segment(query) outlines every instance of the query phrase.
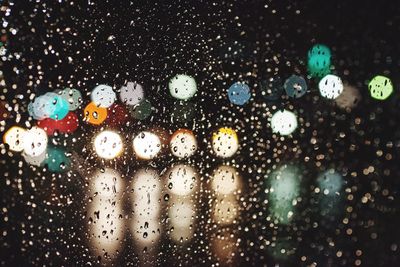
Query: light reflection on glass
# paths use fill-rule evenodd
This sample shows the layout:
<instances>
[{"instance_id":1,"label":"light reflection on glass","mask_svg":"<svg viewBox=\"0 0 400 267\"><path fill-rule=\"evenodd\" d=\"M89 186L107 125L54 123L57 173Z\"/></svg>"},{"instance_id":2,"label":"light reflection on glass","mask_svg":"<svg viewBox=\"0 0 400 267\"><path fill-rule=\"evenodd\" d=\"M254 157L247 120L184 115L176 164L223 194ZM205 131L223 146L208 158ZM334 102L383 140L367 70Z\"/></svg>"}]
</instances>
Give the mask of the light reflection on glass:
<instances>
[{"instance_id":1,"label":"light reflection on glass","mask_svg":"<svg viewBox=\"0 0 400 267\"><path fill-rule=\"evenodd\" d=\"M123 219L122 202L122 195L123 181L118 173L114 170L106 168L106 169L97 171L91 178L90 198L89 202L87 215L89 223L88 225L90 246L92 253L96 256L100 256L104 259L114 261L117 257L122 248L122 243L124 235L125 224Z\"/></svg>"}]
</instances>

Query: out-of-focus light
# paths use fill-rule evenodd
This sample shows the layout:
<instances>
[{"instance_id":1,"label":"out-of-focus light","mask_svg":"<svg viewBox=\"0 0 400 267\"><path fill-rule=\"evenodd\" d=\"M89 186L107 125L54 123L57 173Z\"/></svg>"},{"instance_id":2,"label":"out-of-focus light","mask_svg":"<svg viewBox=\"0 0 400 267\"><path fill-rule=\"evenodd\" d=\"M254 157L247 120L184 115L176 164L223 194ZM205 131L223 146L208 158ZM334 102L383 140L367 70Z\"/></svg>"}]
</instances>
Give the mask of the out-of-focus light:
<instances>
[{"instance_id":1,"label":"out-of-focus light","mask_svg":"<svg viewBox=\"0 0 400 267\"><path fill-rule=\"evenodd\" d=\"M286 92L287 95L294 98L299 98L303 96L306 93L307 89L307 85L305 80L303 77L296 75L292 75L286 80L284 84L284 88Z\"/></svg>"},{"instance_id":2,"label":"out-of-focus light","mask_svg":"<svg viewBox=\"0 0 400 267\"><path fill-rule=\"evenodd\" d=\"M280 77L273 77L273 78L261 80L258 85L261 92L261 94L264 100L269 103L269 102L273 103L280 100L283 93L284 89L282 85L282 81Z\"/></svg>"},{"instance_id":3,"label":"out-of-focus light","mask_svg":"<svg viewBox=\"0 0 400 267\"><path fill-rule=\"evenodd\" d=\"M144 98L144 91L142 85L139 84L135 82L128 82L126 86L122 86L121 89L120 94L120 98L123 103L127 105L131 105L133 106L139 104Z\"/></svg>"},{"instance_id":4,"label":"out-of-focus light","mask_svg":"<svg viewBox=\"0 0 400 267\"><path fill-rule=\"evenodd\" d=\"M195 207L191 200L186 199L184 200L179 200L173 203L171 207L169 207L168 214L170 225L171 226L170 235L171 239L176 242L184 242L188 241L193 238L193 230L195 221L196 211Z\"/></svg>"},{"instance_id":5,"label":"out-of-focus light","mask_svg":"<svg viewBox=\"0 0 400 267\"><path fill-rule=\"evenodd\" d=\"M80 107L80 106L82 102L82 96L80 92L76 89L71 88L67 88L58 93L65 99L66 99L69 105L69 110L72 111L73 111Z\"/></svg>"},{"instance_id":6,"label":"out-of-focus light","mask_svg":"<svg viewBox=\"0 0 400 267\"><path fill-rule=\"evenodd\" d=\"M94 102L91 102L85 107L84 112L84 120L91 124L95 125L99 125L106 120L107 116L107 109L102 107L98 107Z\"/></svg>"},{"instance_id":7,"label":"out-of-focus light","mask_svg":"<svg viewBox=\"0 0 400 267\"><path fill-rule=\"evenodd\" d=\"M172 154L177 157L182 158L189 157L193 155L197 149L197 142L196 138L193 133L193 132L187 129L178 129L172 136L170 142L170 146Z\"/></svg>"},{"instance_id":8,"label":"out-of-focus light","mask_svg":"<svg viewBox=\"0 0 400 267\"><path fill-rule=\"evenodd\" d=\"M91 101L97 106L103 108L107 108L111 106L116 100L116 95L111 86L110 86L102 84L97 86L92 90L91 95Z\"/></svg>"},{"instance_id":9,"label":"out-of-focus light","mask_svg":"<svg viewBox=\"0 0 400 267\"><path fill-rule=\"evenodd\" d=\"M135 241L142 245L147 245L151 244L156 245L155 243L160 239L161 233L160 215L161 187L162 187L158 173L155 170L146 168L147 169L141 169L134 175L132 184L133 200L132 198L133 208L133 217L131 223L131 231Z\"/></svg>"},{"instance_id":10,"label":"out-of-focus light","mask_svg":"<svg viewBox=\"0 0 400 267\"><path fill-rule=\"evenodd\" d=\"M98 156L105 159L112 159L118 156L122 151L123 147L122 140L119 134L115 133L116 132L106 130L101 132L95 137L94 142L94 148Z\"/></svg>"},{"instance_id":11,"label":"out-of-focus light","mask_svg":"<svg viewBox=\"0 0 400 267\"><path fill-rule=\"evenodd\" d=\"M227 127L223 127L223 128L218 129L218 131L214 133L213 132L212 141L212 147L215 154L220 157L227 158L233 156L237 151L239 147L239 142L238 137L235 131L231 128Z\"/></svg>"},{"instance_id":12,"label":"out-of-focus light","mask_svg":"<svg viewBox=\"0 0 400 267\"><path fill-rule=\"evenodd\" d=\"M88 203L88 218L90 223L88 224L89 232L89 241L91 250L95 255L104 257L107 260L113 260L117 258L120 249L122 245L125 232L125 221L123 216L122 201L122 192L120 191L124 188L123 179L120 177L119 173L112 169L107 168L104 170L96 172L91 179L91 185L92 201Z\"/></svg>"},{"instance_id":13,"label":"out-of-focus light","mask_svg":"<svg viewBox=\"0 0 400 267\"><path fill-rule=\"evenodd\" d=\"M53 110L52 111L49 117L52 119L57 120L61 120L65 118L69 111L69 105L66 99L58 95L57 95L52 98L51 99L51 103L50 101L49 105L53 105L53 107L49 109Z\"/></svg>"},{"instance_id":14,"label":"out-of-focus light","mask_svg":"<svg viewBox=\"0 0 400 267\"><path fill-rule=\"evenodd\" d=\"M251 96L250 87L246 84L238 82L237 82L235 83L229 87L228 92L228 97L231 103L235 104L236 105L243 105L248 102Z\"/></svg>"},{"instance_id":15,"label":"out-of-focus light","mask_svg":"<svg viewBox=\"0 0 400 267\"><path fill-rule=\"evenodd\" d=\"M173 226L173 227L180 228L188 227L193 223L193 219L195 215L195 211L194 206L190 201L179 201L173 204L173 206L169 208L169 217L170 221Z\"/></svg>"},{"instance_id":16,"label":"out-of-focus light","mask_svg":"<svg viewBox=\"0 0 400 267\"><path fill-rule=\"evenodd\" d=\"M338 96L335 100L335 102L340 108L345 109L351 109L356 107L361 100L362 97L358 89L350 85L344 85L344 88L342 94Z\"/></svg>"},{"instance_id":17,"label":"out-of-focus light","mask_svg":"<svg viewBox=\"0 0 400 267\"><path fill-rule=\"evenodd\" d=\"M222 198L218 198L214 200L214 205L212 211L212 215L215 222L220 225L228 225L233 223L237 217L239 213L239 205L237 200L236 199L235 195L230 194L230 195L225 196Z\"/></svg>"},{"instance_id":18,"label":"out-of-focus light","mask_svg":"<svg viewBox=\"0 0 400 267\"><path fill-rule=\"evenodd\" d=\"M54 120L50 118L48 118L38 121L37 124L40 128L44 129L49 136L52 136L57 131L60 133L71 133L78 129L79 123L79 121L77 115L73 112L71 111L62 120Z\"/></svg>"},{"instance_id":19,"label":"out-of-focus light","mask_svg":"<svg viewBox=\"0 0 400 267\"><path fill-rule=\"evenodd\" d=\"M326 46L321 44L316 44L309 50L308 55L308 69L311 76L316 77L322 77L330 73L331 57L331 53L330 49Z\"/></svg>"},{"instance_id":20,"label":"out-of-focus light","mask_svg":"<svg viewBox=\"0 0 400 267\"><path fill-rule=\"evenodd\" d=\"M124 106L117 104L113 104L112 106L108 108L107 115L106 124L112 127L121 126L125 124L127 122L128 118L128 114L126 109L125 106Z\"/></svg>"},{"instance_id":21,"label":"out-of-focus light","mask_svg":"<svg viewBox=\"0 0 400 267\"><path fill-rule=\"evenodd\" d=\"M56 147L50 146L47 149L45 162L43 163L47 164L49 171L54 172L62 172L68 169L68 168L70 164L70 159L66 156L66 152L64 148L62 147Z\"/></svg>"},{"instance_id":22,"label":"out-of-focus light","mask_svg":"<svg viewBox=\"0 0 400 267\"><path fill-rule=\"evenodd\" d=\"M385 76L377 75L370 81L368 86L370 93L371 97L378 100L384 100L386 99L392 94L393 90L393 85L391 80Z\"/></svg>"},{"instance_id":23,"label":"out-of-focus light","mask_svg":"<svg viewBox=\"0 0 400 267\"><path fill-rule=\"evenodd\" d=\"M341 207L340 203L342 203L344 196L343 188L344 182L343 177L333 169L330 169L319 175L317 179L317 184L319 189L318 200L320 213L324 216L329 216L329 215L333 216L339 213Z\"/></svg>"},{"instance_id":24,"label":"out-of-focus light","mask_svg":"<svg viewBox=\"0 0 400 267\"><path fill-rule=\"evenodd\" d=\"M42 129L38 127L35 126L28 130L27 130L24 136L23 144L24 152L26 155L34 157L40 155L44 152L45 152L47 147L48 139L46 132Z\"/></svg>"},{"instance_id":25,"label":"out-of-focus light","mask_svg":"<svg viewBox=\"0 0 400 267\"><path fill-rule=\"evenodd\" d=\"M233 193L233 192L239 188L240 182L240 177L235 168L229 166L223 165L215 169L212 177L211 186L212 189L219 194L223 194L225 195Z\"/></svg>"},{"instance_id":26,"label":"out-of-focus light","mask_svg":"<svg viewBox=\"0 0 400 267\"><path fill-rule=\"evenodd\" d=\"M152 106L150 101L146 99L142 101L137 105L129 107L129 111L132 117L139 120L143 120L147 118L151 115L153 107Z\"/></svg>"},{"instance_id":27,"label":"out-of-focus light","mask_svg":"<svg viewBox=\"0 0 400 267\"><path fill-rule=\"evenodd\" d=\"M225 235L221 234L218 234L218 235L211 239L211 246L214 253L216 257L216 259L220 264L220 266L228 266L232 265L236 262L235 257L237 254L238 247L237 242L238 238L233 235L226 233Z\"/></svg>"},{"instance_id":28,"label":"out-of-focus light","mask_svg":"<svg viewBox=\"0 0 400 267\"><path fill-rule=\"evenodd\" d=\"M42 166L45 161L47 153L46 151L45 151L38 155L33 156L25 154L27 153L22 153L22 155L25 161L29 164L33 166L38 166L38 167Z\"/></svg>"},{"instance_id":29,"label":"out-of-focus light","mask_svg":"<svg viewBox=\"0 0 400 267\"><path fill-rule=\"evenodd\" d=\"M182 100L187 100L193 97L197 91L197 86L196 82L193 77L187 75L181 74L179 74L170 79L169 84L169 90L171 95L175 98Z\"/></svg>"},{"instance_id":30,"label":"out-of-focus light","mask_svg":"<svg viewBox=\"0 0 400 267\"><path fill-rule=\"evenodd\" d=\"M321 96L322 96L329 99L334 99L338 97L343 91L343 85L342 81L340 77L334 75L328 74L321 79L319 83L319 88Z\"/></svg>"},{"instance_id":31,"label":"out-of-focus light","mask_svg":"<svg viewBox=\"0 0 400 267\"><path fill-rule=\"evenodd\" d=\"M270 211L273 217L281 223L285 224L289 223L295 213L295 208L294 204L297 200L299 193L300 180L302 176L300 169L295 166L289 165L283 165L272 173L268 178L269 184L270 182L269 195Z\"/></svg>"},{"instance_id":32,"label":"out-of-focus light","mask_svg":"<svg viewBox=\"0 0 400 267\"><path fill-rule=\"evenodd\" d=\"M161 189L161 185L160 178L158 174L155 170L151 169L140 169L134 176L132 184L133 194L133 198L134 210L137 216L150 217L157 217L160 209Z\"/></svg>"},{"instance_id":33,"label":"out-of-focus light","mask_svg":"<svg viewBox=\"0 0 400 267\"><path fill-rule=\"evenodd\" d=\"M288 135L292 133L297 127L298 125L296 116L294 113L287 110L283 110L283 111L279 110L272 116L271 121L271 126L272 130L274 133L278 133L281 135Z\"/></svg>"},{"instance_id":34,"label":"out-of-focus light","mask_svg":"<svg viewBox=\"0 0 400 267\"><path fill-rule=\"evenodd\" d=\"M93 193L101 198L113 198L120 194L123 188L123 182L120 175L116 170L109 168L104 168L106 169L96 171L91 179L92 183L92 187L91 189Z\"/></svg>"},{"instance_id":35,"label":"out-of-focus light","mask_svg":"<svg viewBox=\"0 0 400 267\"><path fill-rule=\"evenodd\" d=\"M16 126L14 126L7 130L7 131L3 136L3 142L8 145L10 150L17 152L21 152L24 149L23 142L25 138L25 135L27 131L23 128Z\"/></svg>"},{"instance_id":36,"label":"out-of-focus light","mask_svg":"<svg viewBox=\"0 0 400 267\"><path fill-rule=\"evenodd\" d=\"M145 131L143 131L138 134L133 140L133 149L137 156L138 157L142 159L149 160L155 158L160 151L161 149L161 142L159 137L155 134L151 132Z\"/></svg>"},{"instance_id":37,"label":"out-of-focus light","mask_svg":"<svg viewBox=\"0 0 400 267\"><path fill-rule=\"evenodd\" d=\"M168 181L167 179L168 187L172 193L177 195L181 195L181 196L190 194L194 189L197 184L198 179L198 175L193 167L183 164L179 164L170 168L170 169L167 173Z\"/></svg>"},{"instance_id":38,"label":"out-of-focus light","mask_svg":"<svg viewBox=\"0 0 400 267\"><path fill-rule=\"evenodd\" d=\"M173 105L173 110L171 114L171 119L172 123L181 122L187 122L193 119L193 118L196 113L196 103L193 101L175 101Z\"/></svg>"}]
</instances>

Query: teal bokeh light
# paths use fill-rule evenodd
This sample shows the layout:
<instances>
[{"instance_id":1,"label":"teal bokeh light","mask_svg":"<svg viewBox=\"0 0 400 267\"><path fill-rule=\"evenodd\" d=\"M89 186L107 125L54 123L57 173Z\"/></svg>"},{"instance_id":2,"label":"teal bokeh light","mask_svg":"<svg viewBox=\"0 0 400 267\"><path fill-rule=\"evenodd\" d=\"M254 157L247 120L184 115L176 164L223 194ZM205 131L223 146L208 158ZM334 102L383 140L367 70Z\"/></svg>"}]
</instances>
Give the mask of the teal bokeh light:
<instances>
[{"instance_id":1,"label":"teal bokeh light","mask_svg":"<svg viewBox=\"0 0 400 267\"><path fill-rule=\"evenodd\" d=\"M330 73L331 59L331 53L330 49L326 46L321 44L316 44L309 50L308 55L308 70L311 76L314 77L322 77Z\"/></svg>"},{"instance_id":2,"label":"teal bokeh light","mask_svg":"<svg viewBox=\"0 0 400 267\"><path fill-rule=\"evenodd\" d=\"M70 164L70 159L66 156L66 152L65 149L58 147L48 147L47 151L47 155L45 160L44 163L47 164L49 171L54 172L63 172L67 170L69 168Z\"/></svg>"}]
</instances>

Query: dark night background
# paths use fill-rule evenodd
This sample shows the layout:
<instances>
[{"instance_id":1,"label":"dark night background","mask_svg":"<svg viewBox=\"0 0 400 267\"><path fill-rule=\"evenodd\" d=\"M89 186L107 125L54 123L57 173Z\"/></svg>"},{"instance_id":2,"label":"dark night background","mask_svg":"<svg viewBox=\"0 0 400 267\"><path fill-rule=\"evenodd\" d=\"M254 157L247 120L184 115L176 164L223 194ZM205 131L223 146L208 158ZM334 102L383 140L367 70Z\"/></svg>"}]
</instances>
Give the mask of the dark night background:
<instances>
[{"instance_id":1,"label":"dark night background","mask_svg":"<svg viewBox=\"0 0 400 267\"><path fill-rule=\"evenodd\" d=\"M207 184L207 178L214 168L223 162L211 153L209 143L212 131L225 124L235 128L241 141L241 148L232 161L244 177L245 188L241 200L242 211L238 222L226 230L241 238L232 266L373 266L400 266L400 216L400 172L399 163L400 131L399 98L400 76L400 3L395 1L252 1L158 1L50 1L37 3L30 1L0 2L11 9L7 26L1 29L1 35L7 35L7 58L1 66L8 91L1 93L9 105L20 105L6 120L5 128L24 123L29 118L26 109L31 92L38 94L70 86L84 92L84 104L88 103L90 90L99 82L119 87L129 80L135 80L143 84L155 110L150 118L138 123L127 125L119 129L127 139L142 128L162 127L171 133L179 127L195 128L200 151L192 161L203 176L201 183ZM0 264L6 266L97 266L102 259L91 255L86 241L85 228L86 182L82 173L107 164L117 168L128 181L136 168L148 164L133 160L131 148L125 151L124 158L113 163L105 163L90 157L88 142L98 128L81 123L80 129L72 136L55 138L70 151L75 152L85 159L80 173L73 171L58 175L28 165L18 153L3 153L0 157L1 180ZM307 51L315 43L325 43L332 51L333 73L360 90L362 97L358 107L346 112L318 95L317 81L307 80L310 91L301 99L282 98L272 104L261 97L259 82L276 76L284 80L292 74L307 75ZM306 178L302 183L303 199L299 206L299 216L288 226L270 226L266 220L268 205L264 203L265 176L270 168L280 162L294 162L303 166ZM157 258L151 264L162 266L211 266L217 262L209 251L208 243L220 233L206 219L209 214L206 194L200 191L196 233L202 233L183 248L164 238ZM317 215L312 189L318 173L333 167L344 176L346 192L343 208L336 220L325 220ZM192 100L194 119L186 122L171 123L171 115L178 104L168 95L167 82L176 72L194 75L200 90ZM266 121L274 104L279 108L293 106L301 124L292 137L282 139L271 132ZM378 73L392 78L395 91L387 101L377 101L369 97L367 82ZM247 82L252 90L252 99L243 108L232 105L226 97L226 89L236 80ZM116 265L135 266L143 264L137 258L138 252L128 235ZM288 241L293 253L285 259L278 257L265 246L265 241L277 237ZM176 161L167 152L151 164L161 171ZM16 113L21 113L22 120L16 124ZM365 171L370 165L374 167L372 172ZM55 52L47 53L50 45ZM361 201L367 194L368 202Z\"/></svg>"}]
</instances>

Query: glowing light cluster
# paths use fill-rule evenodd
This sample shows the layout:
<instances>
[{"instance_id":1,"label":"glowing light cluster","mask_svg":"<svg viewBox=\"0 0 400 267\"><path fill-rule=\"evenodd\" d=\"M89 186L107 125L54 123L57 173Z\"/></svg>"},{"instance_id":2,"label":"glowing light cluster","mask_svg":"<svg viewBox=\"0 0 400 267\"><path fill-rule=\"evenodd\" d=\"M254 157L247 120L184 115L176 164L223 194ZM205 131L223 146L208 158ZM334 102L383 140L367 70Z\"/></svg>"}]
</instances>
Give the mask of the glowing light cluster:
<instances>
[{"instance_id":1,"label":"glowing light cluster","mask_svg":"<svg viewBox=\"0 0 400 267\"><path fill-rule=\"evenodd\" d=\"M239 147L239 142L238 137L235 130L231 128L227 127L223 127L214 132L212 138L212 148L214 152L217 156L225 158L232 157L237 151Z\"/></svg>"}]
</instances>

